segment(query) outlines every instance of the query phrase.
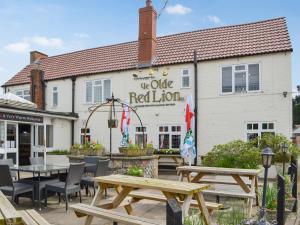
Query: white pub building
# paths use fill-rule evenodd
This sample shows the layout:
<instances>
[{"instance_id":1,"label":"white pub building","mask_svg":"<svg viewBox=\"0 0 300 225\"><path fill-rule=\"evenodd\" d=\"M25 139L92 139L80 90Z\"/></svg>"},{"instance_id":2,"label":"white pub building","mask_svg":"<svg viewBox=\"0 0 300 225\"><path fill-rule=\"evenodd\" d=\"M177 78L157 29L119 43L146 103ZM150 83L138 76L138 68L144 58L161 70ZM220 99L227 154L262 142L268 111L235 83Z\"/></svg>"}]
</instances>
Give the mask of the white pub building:
<instances>
[{"instance_id":1,"label":"white pub building","mask_svg":"<svg viewBox=\"0 0 300 225\"><path fill-rule=\"evenodd\" d=\"M156 23L157 15L152 3L148 0L145 7L139 10L139 37L136 41L94 48L50 57L43 53L36 51L30 52L30 63L2 86L5 92L0 105L0 153L5 157L14 159L15 163L26 164L29 157L45 148L49 151L57 149L69 149L71 145L83 141L85 123L89 115L88 108L95 104L103 102L112 95L135 106L145 126L141 128L137 119L132 113L130 128L130 138L133 143L142 144L142 130L144 130L148 143L152 142L155 147L161 149L179 149L185 134L185 123L184 112L186 95L193 96L197 121L195 125L197 136L197 156L203 155L215 145L238 139L246 140L260 135L265 132L280 133L288 137L292 136L292 91L291 58L292 48L285 18L278 18L245 24L222 27L156 37ZM107 127L108 112L97 112L88 124L87 135L91 140L101 143L109 149L109 131ZM117 152L121 137L120 129L113 129L113 152ZM5 103L5 97L10 93L19 97L15 104ZM20 104L20 98L28 100L25 104ZM117 116L120 122L121 112Z\"/></svg>"}]
</instances>

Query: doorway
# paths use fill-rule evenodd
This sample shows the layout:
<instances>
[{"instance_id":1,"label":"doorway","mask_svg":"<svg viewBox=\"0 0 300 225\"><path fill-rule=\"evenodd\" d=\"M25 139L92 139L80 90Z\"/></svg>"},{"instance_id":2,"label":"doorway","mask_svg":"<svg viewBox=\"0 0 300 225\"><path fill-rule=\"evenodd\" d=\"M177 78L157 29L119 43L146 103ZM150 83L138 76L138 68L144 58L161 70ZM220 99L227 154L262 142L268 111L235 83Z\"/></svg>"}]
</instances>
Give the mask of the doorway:
<instances>
[{"instance_id":1,"label":"doorway","mask_svg":"<svg viewBox=\"0 0 300 225\"><path fill-rule=\"evenodd\" d=\"M28 165L30 164L31 150L31 125L29 124L19 124L19 161L19 165Z\"/></svg>"}]
</instances>

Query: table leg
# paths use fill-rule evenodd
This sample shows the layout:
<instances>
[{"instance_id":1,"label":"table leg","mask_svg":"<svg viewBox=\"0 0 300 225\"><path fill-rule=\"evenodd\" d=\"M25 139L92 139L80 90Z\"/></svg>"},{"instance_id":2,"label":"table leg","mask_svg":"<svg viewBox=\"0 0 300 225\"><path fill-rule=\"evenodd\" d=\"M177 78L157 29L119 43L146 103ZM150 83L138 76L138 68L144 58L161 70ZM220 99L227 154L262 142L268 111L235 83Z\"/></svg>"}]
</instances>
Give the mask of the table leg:
<instances>
[{"instance_id":1,"label":"table leg","mask_svg":"<svg viewBox=\"0 0 300 225\"><path fill-rule=\"evenodd\" d=\"M246 193L250 193L251 191L251 190L248 186L242 179L239 175L232 175L232 176L234 179L238 184Z\"/></svg>"},{"instance_id":2,"label":"table leg","mask_svg":"<svg viewBox=\"0 0 300 225\"><path fill-rule=\"evenodd\" d=\"M259 193L258 186L258 176L255 176L254 180L255 178L255 187L256 201L256 205L259 206L259 202L258 193Z\"/></svg>"},{"instance_id":3,"label":"table leg","mask_svg":"<svg viewBox=\"0 0 300 225\"><path fill-rule=\"evenodd\" d=\"M186 217L187 216L188 216L190 206L193 195L192 194L190 195L186 195L184 201L182 205L182 216L183 222Z\"/></svg>"},{"instance_id":4,"label":"table leg","mask_svg":"<svg viewBox=\"0 0 300 225\"><path fill-rule=\"evenodd\" d=\"M120 186L116 186L115 189L118 194L118 196L114 199L112 203L112 207L115 208L120 205L120 204L133 189L134 188L128 187L123 187L123 188ZM133 210L130 204L124 206L128 214L131 215L133 214Z\"/></svg>"},{"instance_id":5,"label":"table leg","mask_svg":"<svg viewBox=\"0 0 300 225\"><path fill-rule=\"evenodd\" d=\"M40 196L41 198L40 193L40 172L38 172L38 178L37 191L38 197L37 195L38 199L38 208L41 212L41 205Z\"/></svg>"},{"instance_id":6,"label":"table leg","mask_svg":"<svg viewBox=\"0 0 300 225\"><path fill-rule=\"evenodd\" d=\"M200 173L200 171L196 176L191 179L190 177L191 181L188 182L196 183L204 176L206 175L204 173Z\"/></svg>"},{"instance_id":7,"label":"table leg","mask_svg":"<svg viewBox=\"0 0 300 225\"><path fill-rule=\"evenodd\" d=\"M194 196L197 201L199 209L202 214L204 221L206 225L210 225L211 223L209 213L207 207L206 207L203 195L201 192L197 192L199 193L195 193Z\"/></svg>"},{"instance_id":8,"label":"table leg","mask_svg":"<svg viewBox=\"0 0 300 225\"><path fill-rule=\"evenodd\" d=\"M255 177L252 177L251 180L250 192L252 193L256 193L255 182L256 181ZM253 204L253 199L252 197L249 201L249 209L248 216L251 217ZM257 198L257 195L256 196Z\"/></svg>"}]
</instances>

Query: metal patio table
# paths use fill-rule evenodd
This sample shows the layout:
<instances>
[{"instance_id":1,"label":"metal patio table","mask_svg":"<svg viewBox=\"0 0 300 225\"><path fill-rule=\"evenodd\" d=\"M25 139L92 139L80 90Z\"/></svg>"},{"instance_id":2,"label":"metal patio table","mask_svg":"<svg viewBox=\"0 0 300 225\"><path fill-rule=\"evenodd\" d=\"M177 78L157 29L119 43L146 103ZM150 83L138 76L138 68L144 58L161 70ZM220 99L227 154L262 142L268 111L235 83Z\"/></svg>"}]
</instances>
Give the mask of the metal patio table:
<instances>
[{"instance_id":1,"label":"metal patio table","mask_svg":"<svg viewBox=\"0 0 300 225\"><path fill-rule=\"evenodd\" d=\"M59 174L60 171L68 171L69 167L69 163L68 165L35 165L21 166L17 166L11 167L12 172L13 171L17 171L19 180L20 180L20 172L28 172L33 174L33 182L35 177L37 180L37 195L38 207L41 211L41 199L40 188L41 178L41 174L45 173L45 174L49 173L56 172Z\"/></svg>"}]
</instances>

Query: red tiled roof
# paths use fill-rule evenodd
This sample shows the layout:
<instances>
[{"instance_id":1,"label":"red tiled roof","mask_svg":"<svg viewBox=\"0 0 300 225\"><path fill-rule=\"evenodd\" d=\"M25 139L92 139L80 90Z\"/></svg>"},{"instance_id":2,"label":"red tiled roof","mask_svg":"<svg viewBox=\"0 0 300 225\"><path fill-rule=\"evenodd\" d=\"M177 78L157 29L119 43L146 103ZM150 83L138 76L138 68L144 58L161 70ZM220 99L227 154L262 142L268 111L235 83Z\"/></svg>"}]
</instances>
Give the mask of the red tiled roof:
<instances>
[{"instance_id":1,"label":"red tiled roof","mask_svg":"<svg viewBox=\"0 0 300 225\"><path fill-rule=\"evenodd\" d=\"M239 25L208 29L165 36L157 38L157 57L153 65L166 65L171 64L184 63L193 61L193 51L197 49L197 57L199 61L241 56L261 54L286 51L292 51L292 48L288 32L285 18L274 19ZM138 61L138 42L131 42L101 47L74 52L50 57L41 60L41 68L45 73L45 79L48 80L64 78L72 76L77 76L136 68ZM4 84L8 86L29 82L29 77L30 71L34 66L28 65L8 81Z\"/></svg>"}]
</instances>

